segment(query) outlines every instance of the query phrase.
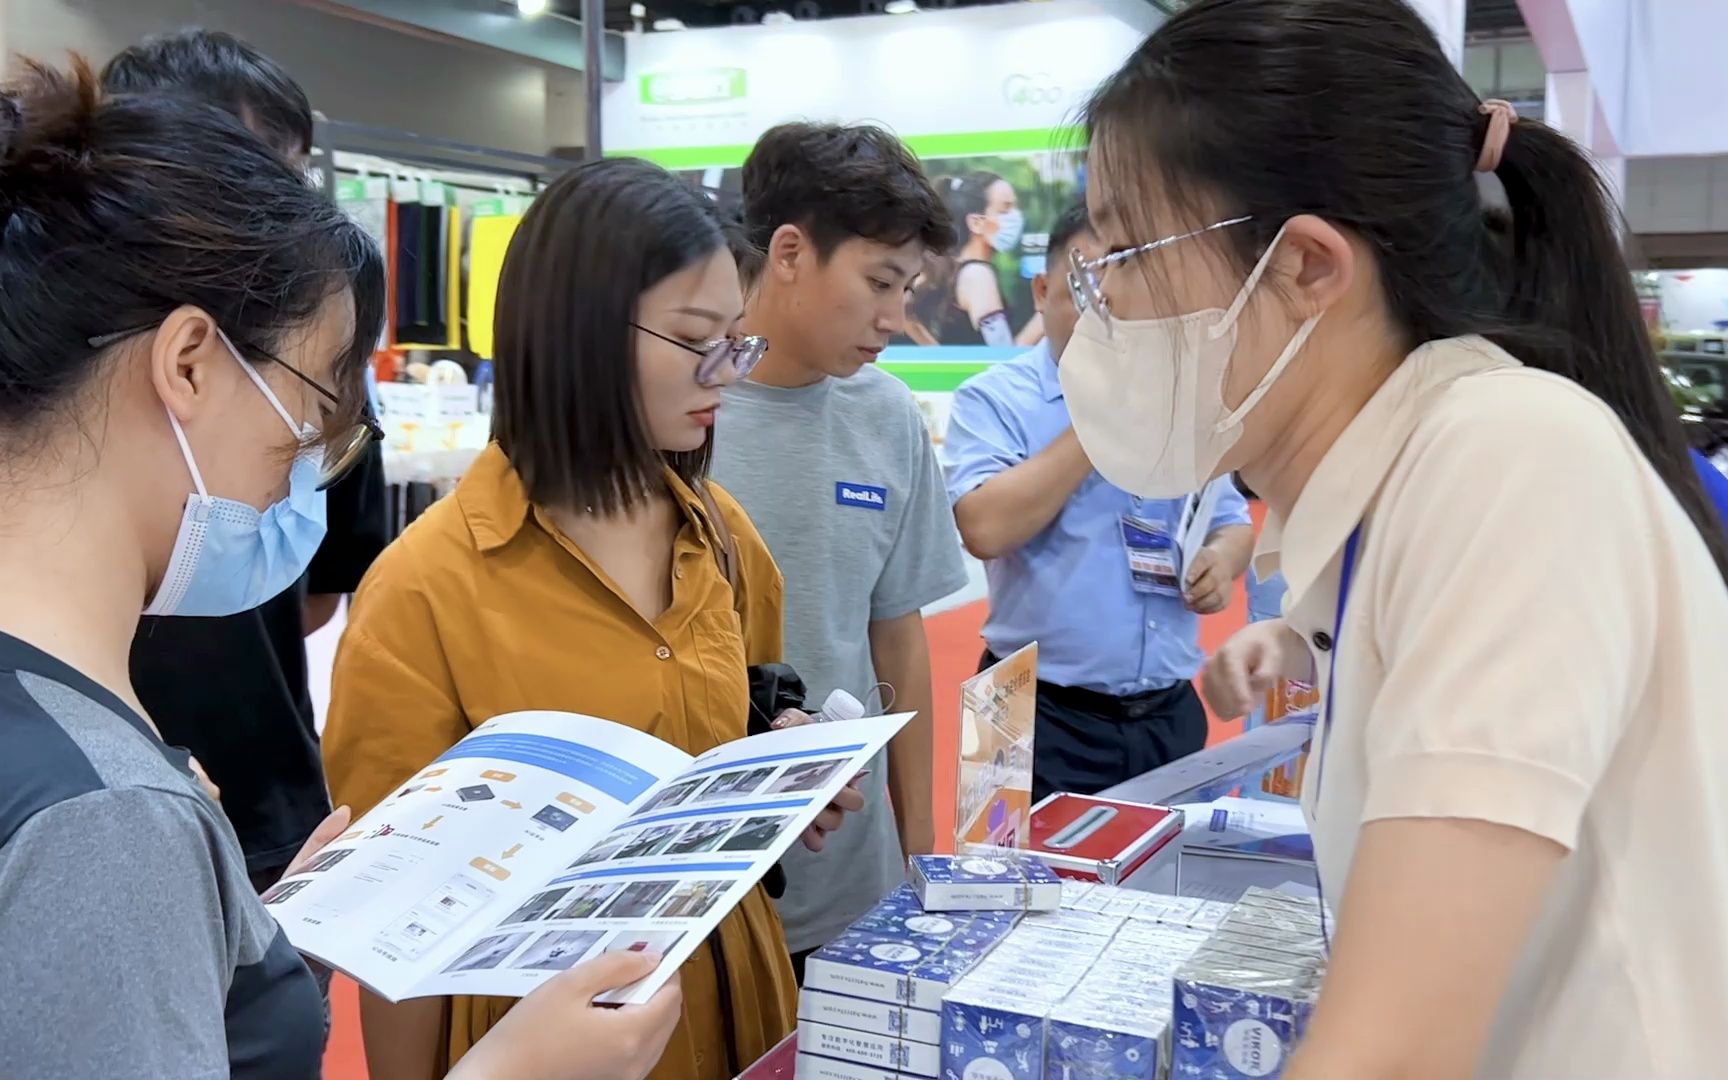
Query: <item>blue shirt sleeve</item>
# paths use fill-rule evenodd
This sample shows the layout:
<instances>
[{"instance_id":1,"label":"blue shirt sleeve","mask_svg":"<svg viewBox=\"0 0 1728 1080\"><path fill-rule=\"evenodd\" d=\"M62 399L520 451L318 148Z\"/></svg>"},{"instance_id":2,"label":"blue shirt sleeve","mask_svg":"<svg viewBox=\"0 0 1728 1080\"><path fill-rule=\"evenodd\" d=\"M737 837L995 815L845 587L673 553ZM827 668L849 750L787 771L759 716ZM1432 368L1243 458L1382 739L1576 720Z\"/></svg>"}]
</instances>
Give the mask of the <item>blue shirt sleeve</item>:
<instances>
[{"instance_id":1,"label":"blue shirt sleeve","mask_svg":"<svg viewBox=\"0 0 1728 1080\"><path fill-rule=\"evenodd\" d=\"M1693 463L1708 496L1715 507L1718 517L1724 525L1728 528L1728 478L1707 458L1696 450L1691 450Z\"/></svg>"},{"instance_id":2,"label":"blue shirt sleeve","mask_svg":"<svg viewBox=\"0 0 1728 1080\"><path fill-rule=\"evenodd\" d=\"M955 503L995 475L1025 461L1028 455L1023 432L1009 420L1008 403L999 400L980 384L981 376L974 376L959 387L952 401L944 448L948 460L947 491L950 504Z\"/></svg>"},{"instance_id":3,"label":"blue shirt sleeve","mask_svg":"<svg viewBox=\"0 0 1728 1080\"><path fill-rule=\"evenodd\" d=\"M1252 523L1246 501L1236 486L1233 479L1228 479L1215 506L1209 532L1230 526L1247 525Z\"/></svg>"}]
</instances>

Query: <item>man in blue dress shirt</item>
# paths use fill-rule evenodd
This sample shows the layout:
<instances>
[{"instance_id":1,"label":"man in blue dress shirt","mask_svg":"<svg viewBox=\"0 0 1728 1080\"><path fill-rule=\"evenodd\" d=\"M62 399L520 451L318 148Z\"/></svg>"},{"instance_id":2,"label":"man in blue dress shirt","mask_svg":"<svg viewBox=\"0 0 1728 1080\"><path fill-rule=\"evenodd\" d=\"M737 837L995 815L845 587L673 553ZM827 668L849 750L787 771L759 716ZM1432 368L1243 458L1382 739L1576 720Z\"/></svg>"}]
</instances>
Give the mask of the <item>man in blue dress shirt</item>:
<instances>
[{"instance_id":1,"label":"man in blue dress shirt","mask_svg":"<svg viewBox=\"0 0 1728 1080\"><path fill-rule=\"evenodd\" d=\"M1089 259L1103 255L1080 205L1066 212L1049 235L1049 272L1032 283L1047 335L1045 344L1016 359L993 366L960 386L953 401L946 441L949 495L966 548L985 561L992 609L984 630L987 665L1035 640L1040 648L1033 798L1055 792L1094 793L1204 747L1207 717L1191 681L1204 662L1198 643L1198 616L1223 610L1248 562L1254 539L1245 501L1232 486L1219 498L1204 549L1161 584L1147 578L1147 560L1170 559L1186 500L1143 500L1112 486L1095 473L1073 431L1058 379L1057 360L1079 317L1063 275L1073 248ZM1131 553L1143 573L1130 571Z\"/></svg>"}]
</instances>

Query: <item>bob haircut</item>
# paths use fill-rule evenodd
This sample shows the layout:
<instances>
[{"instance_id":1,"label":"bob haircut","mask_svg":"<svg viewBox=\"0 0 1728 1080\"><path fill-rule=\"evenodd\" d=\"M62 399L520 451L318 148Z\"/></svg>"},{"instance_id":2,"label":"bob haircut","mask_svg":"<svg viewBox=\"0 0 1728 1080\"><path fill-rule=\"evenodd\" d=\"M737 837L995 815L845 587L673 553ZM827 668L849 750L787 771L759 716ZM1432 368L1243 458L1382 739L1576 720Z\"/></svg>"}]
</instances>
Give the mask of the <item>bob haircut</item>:
<instances>
[{"instance_id":1,"label":"bob haircut","mask_svg":"<svg viewBox=\"0 0 1728 1080\"><path fill-rule=\"evenodd\" d=\"M662 452L653 445L638 396L636 323L641 295L663 280L729 246L719 214L705 193L650 163L619 157L581 165L558 177L534 203L510 243L502 272L496 318L496 375L493 435L519 475L531 502L612 513L642 500L659 485L666 466L694 488L706 478L712 442L693 452Z\"/></svg>"}]
</instances>

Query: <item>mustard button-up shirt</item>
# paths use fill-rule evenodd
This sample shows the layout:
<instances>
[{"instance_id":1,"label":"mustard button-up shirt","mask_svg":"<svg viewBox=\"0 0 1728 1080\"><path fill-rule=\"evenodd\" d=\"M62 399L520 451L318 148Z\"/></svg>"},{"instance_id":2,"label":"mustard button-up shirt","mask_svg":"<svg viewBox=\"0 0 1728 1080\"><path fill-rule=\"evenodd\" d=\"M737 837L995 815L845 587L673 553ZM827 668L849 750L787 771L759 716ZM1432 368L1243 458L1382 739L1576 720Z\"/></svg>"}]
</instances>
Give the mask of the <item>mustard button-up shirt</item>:
<instances>
[{"instance_id":1,"label":"mustard button-up shirt","mask_svg":"<svg viewBox=\"0 0 1728 1080\"><path fill-rule=\"evenodd\" d=\"M382 555L356 595L338 655L323 749L332 795L361 814L491 716L522 710L561 710L594 715L637 728L695 755L747 734L748 665L778 661L782 650L782 578L763 542L738 504L718 487L709 488L736 542L737 591L719 568L716 533L696 493L667 473L687 522L675 541L672 603L651 623L635 610L602 570L533 504L503 451L494 445L482 454L451 496L434 505ZM795 988L781 924L760 887L750 894L684 967L684 1016L652 1080L727 1080L775 1045L796 1023ZM514 999L456 998L450 1000L446 1069L505 1013Z\"/></svg>"}]
</instances>

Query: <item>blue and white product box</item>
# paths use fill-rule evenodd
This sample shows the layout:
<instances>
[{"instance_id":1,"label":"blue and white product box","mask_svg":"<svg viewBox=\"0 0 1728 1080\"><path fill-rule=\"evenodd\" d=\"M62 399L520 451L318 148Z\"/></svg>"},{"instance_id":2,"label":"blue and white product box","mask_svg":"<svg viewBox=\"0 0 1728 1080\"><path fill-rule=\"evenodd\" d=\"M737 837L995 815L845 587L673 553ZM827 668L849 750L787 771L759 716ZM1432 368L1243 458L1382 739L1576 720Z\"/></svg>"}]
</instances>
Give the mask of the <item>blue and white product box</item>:
<instances>
[{"instance_id":1,"label":"blue and white product box","mask_svg":"<svg viewBox=\"0 0 1728 1080\"><path fill-rule=\"evenodd\" d=\"M797 1055L794 1074L796 1080L919 1080L910 1074L869 1065L826 1058L801 1053Z\"/></svg>"},{"instance_id":2,"label":"blue and white product box","mask_svg":"<svg viewBox=\"0 0 1728 1080\"><path fill-rule=\"evenodd\" d=\"M1114 1008L1089 1005L1066 1004L1051 1016L1046 1043L1046 1076L1063 1080L1158 1080L1162 1077L1163 1039L1169 1023L1168 1016L1124 1003Z\"/></svg>"},{"instance_id":3,"label":"blue and white product box","mask_svg":"<svg viewBox=\"0 0 1728 1080\"><path fill-rule=\"evenodd\" d=\"M1256 971L1252 961L1240 961L1234 970L1214 957L1196 957L1178 973L1174 986L1171 1075L1174 1080L1263 1080L1279 1076L1306 1027L1317 985L1310 975Z\"/></svg>"},{"instance_id":4,"label":"blue and white product box","mask_svg":"<svg viewBox=\"0 0 1728 1080\"><path fill-rule=\"evenodd\" d=\"M911 1041L894 1035L865 1032L801 1021L798 1030L798 1047L801 1056L815 1056L897 1071L904 1075L919 1077L937 1077L942 1053L937 1045Z\"/></svg>"},{"instance_id":5,"label":"blue and white product box","mask_svg":"<svg viewBox=\"0 0 1728 1080\"><path fill-rule=\"evenodd\" d=\"M1129 921L1117 917L1066 911L1054 916L1028 916L993 952L949 991L943 1009L942 1080L1163 1080L1160 1070L1167 1038L1172 975L1207 938L1206 933L1184 927ZM1101 920L1119 928L1114 939L1057 929L1057 921L1073 917L1088 921L1091 929Z\"/></svg>"},{"instance_id":6,"label":"blue and white product box","mask_svg":"<svg viewBox=\"0 0 1728 1080\"><path fill-rule=\"evenodd\" d=\"M805 989L800 995L799 1020L858 1031L898 1036L909 1041L934 1045L939 1044L941 1035L941 1019L938 1011L911 1008L898 1004L867 1000Z\"/></svg>"},{"instance_id":7,"label":"blue and white product box","mask_svg":"<svg viewBox=\"0 0 1728 1080\"><path fill-rule=\"evenodd\" d=\"M1324 948L1317 948L1318 906L1252 898L1236 906L1198 952L1180 968L1174 980L1171 1073L1174 1080L1263 1080L1278 1077L1306 1028L1325 967Z\"/></svg>"},{"instance_id":8,"label":"blue and white product box","mask_svg":"<svg viewBox=\"0 0 1728 1080\"><path fill-rule=\"evenodd\" d=\"M1044 1044L1050 1004L1018 998L1003 990L982 986L970 991L963 985L951 993L943 1008L944 1038L941 1050L942 1080L1045 1080Z\"/></svg>"},{"instance_id":9,"label":"blue and white product box","mask_svg":"<svg viewBox=\"0 0 1728 1080\"><path fill-rule=\"evenodd\" d=\"M837 939L811 956L806 964L805 989L876 1001L895 1003L933 1011L940 1009L944 991L987 955L1010 931L1019 917L1017 913L938 914L925 911L909 888L902 886L859 919Z\"/></svg>"},{"instance_id":10,"label":"blue and white product box","mask_svg":"<svg viewBox=\"0 0 1728 1080\"><path fill-rule=\"evenodd\" d=\"M1054 911L1062 905L1063 882L1045 862L1033 856L1011 852L993 852L984 854L946 856L930 855L913 856L910 860L910 882L926 911Z\"/></svg>"}]
</instances>

